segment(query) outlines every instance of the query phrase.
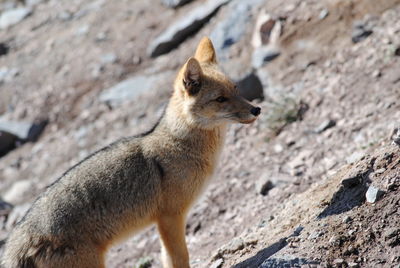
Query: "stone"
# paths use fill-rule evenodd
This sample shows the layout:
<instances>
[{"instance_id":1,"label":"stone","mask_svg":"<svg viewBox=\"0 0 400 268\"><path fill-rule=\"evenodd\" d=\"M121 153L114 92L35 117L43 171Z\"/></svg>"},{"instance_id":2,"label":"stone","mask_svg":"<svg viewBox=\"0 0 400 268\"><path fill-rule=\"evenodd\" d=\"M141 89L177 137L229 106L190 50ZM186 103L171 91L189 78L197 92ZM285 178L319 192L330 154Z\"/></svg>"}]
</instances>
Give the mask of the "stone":
<instances>
[{"instance_id":1,"label":"stone","mask_svg":"<svg viewBox=\"0 0 400 268\"><path fill-rule=\"evenodd\" d=\"M19 73L19 69L15 68L11 68L4 67L0 68L0 83L4 82L8 82L12 81L14 77L16 77Z\"/></svg>"},{"instance_id":2,"label":"stone","mask_svg":"<svg viewBox=\"0 0 400 268\"><path fill-rule=\"evenodd\" d=\"M0 117L0 131L7 132L12 134L16 136L23 141L36 141L44 129L48 122L48 120L44 120L35 122L34 123L18 121L11 121L7 120L3 117Z\"/></svg>"},{"instance_id":3,"label":"stone","mask_svg":"<svg viewBox=\"0 0 400 268\"><path fill-rule=\"evenodd\" d=\"M210 268L221 268L224 262L224 259L223 258L219 258L210 265Z\"/></svg>"},{"instance_id":4,"label":"stone","mask_svg":"<svg viewBox=\"0 0 400 268\"><path fill-rule=\"evenodd\" d=\"M254 29L252 37L252 44L253 48L257 48L269 43L271 34L276 22L276 20L272 18L273 17L264 10L263 8L257 18Z\"/></svg>"},{"instance_id":5,"label":"stone","mask_svg":"<svg viewBox=\"0 0 400 268\"><path fill-rule=\"evenodd\" d=\"M329 14L329 11L325 8L322 10L321 11L319 15L319 19L322 20L326 18Z\"/></svg>"},{"instance_id":6,"label":"stone","mask_svg":"<svg viewBox=\"0 0 400 268\"><path fill-rule=\"evenodd\" d=\"M1 199L0 200L0 216L8 216L8 214L12 211L13 205L12 205L9 203Z\"/></svg>"},{"instance_id":7,"label":"stone","mask_svg":"<svg viewBox=\"0 0 400 268\"><path fill-rule=\"evenodd\" d=\"M140 258L137 263L136 262L135 268L148 268L152 267L153 259L150 257L142 257L144 258Z\"/></svg>"},{"instance_id":8,"label":"stone","mask_svg":"<svg viewBox=\"0 0 400 268\"><path fill-rule=\"evenodd\" d=\"M356 151L346 158L347 165L348 164L350 164L355 162L361 159L364 155L364 153L362 152L358 152Z\"/></svg>"},{"instance_id":9,"label":"stone","mask_svg":"<svg viewBox=\"0 0 400 268\"><path fill-rule=\"evenodd\" d=\"M240 238L234 238L225 248L224 253L234 253L238 251L243 249L244 247L244 243L242 239Z\"/></svg>"},{"instance_id":10,"label":"stone","mask_svg":"<svg viewBox=\"0 0 400 268\"><path fill-rule=\"evenodd\" d=\"M118 60L118 58L116 54L114 53L110 53L102 55L100 59L101 61L101 63L106 64L113 64L117 62Z\"/></svg>"},{"instance_id":11,"label":"stone","mask_svg":"<svg viewBox=\"0 0 400 268\"><path fill-rule=\"evenodd\" d=\"M343 218L342 222L345 223L350 223L352 220L353 219L349 216L347 215Z\"/></svg>"},{"instance_id":12,"label":"stone","mask_svg":"<svg viewBox=\"0 0 400 268\"><path fill-rule=\"evenodd\" d=\"M101 92L99 97L102 102L108 103L111 107L115 107L127 101L131 100L135 98L140 94L150 90L154 90L154 84L163 79L167 76L171 74L169 71L165 73L150 75L138 75L127 79L117 84L110 88L106 89Z\"/></svg>"},{"instance_id":13,"label":"stone","mask_svg":"<svg viewBox=\"0 0 400 268\"><path fill-rule=\"evenodd\" d=\"M25 200L24 199L26 195L27 194L32 191L32 189L34 186L32 181L28 180L22 180L14 183L8 191L3 195L3 199L8 202L16 204L16 203L20 203Z\"/></svg>"},{"instance_id":14,"label":"stone","mask_svg":"<svg viewBox=\"0 0 400 268\"><path fill-rule=\"evenodd\" d=\"M6 43L2 42L0 44L0 56L7 55L9 51L9 47Z\"/></svg>"},{"instance_id":15,"label":"stone","mask_svg":"<svg viewBox=\"0 0 400 268\"><path fill-rule=\"evenodd\" d=\"M336 121L331 119L328 119L324 121L314 130L314 132L319 134L320 133L324 132L326 130L335 126L336 125Z\"/></svg>"},{"instance_id":16,"label":"stone","mask_svg":"<svg viewBox=\"0 0 400 268\"><path fill-rule=\"evenodd\" d=\"M1 131L0 129L0 157L3 156L16 147L17 143L19 140L19 138L13 134L6 131Z\"/></svg>"},{"instance_id":17,"label":"stone","mask_svg":"<svg viewBox=\"0 0 400 268\"><path fill-rule=\"evenodd\" d=\"M188 3L192 1L193 0L161 0L162 3L166 6L172 8L176 8Z\"/></svg>"},{"instance_id":18,"label":"stone","mask_svg":"<svg viewBox=\"0 0 400 268\"><path fill-rule=\"evenodd\" d=\"M400 128L398 128L394 130L394 134L392 136L393 144L396 144L394 145L400 146Z\"/></svg>"},{"instance_id":19,"label":"stone","mask_svg":"<svg viewBox=\"0 0 400 268\"><path fill-rule=\"evenodd\" d=\"M193 9L164 30L149 46L147 53L152 57L156 57L169 52L175 48L181 43L190 35L198 31L205 23L209 21L222 5L226 4L230 0L209 0L201 5Z\"/></svg>"},{"instance_id":20,"label":"stone","mask_svg":"<svg viewBox=\"0 0 400 268\"><path fill-rule=\"evenodd\" d=\"M73 16L73 14L71 12L67 11L63 11L59 13L57 17L58 17L59 20L64 21L68 21L72 20Z\"/></svg>"},{"instance_id":21,"label":"stone","mask_svg":"<svg viewBox=\"0 0 400 268\"><path fill-rule=\"evenodd\" d=\"M266 195L267 195L270 190L274 187L273 182L272 184L271 180L265 178L261 178L257 181L256 186L257 193L258 193L265 196Z\"/></svg>"},{"instance_id":22,"label":"stone","mask_svg":"<svg viewBox=\"0 0 400 268\"><path fill-rule=\"evenodd\" d=\"M45 0L23 0L25 1L25 5L29 7L35 6L43 2Z\"/></svg>"},{"instance_id":23,"label":"stone","mask_svg":"<svg viewBox=\"0 0 400 268\"><path fill-rule=\"evenodd\" d=\"M9 214L5 225L5 230L6 230L10 231L15 225L17 223L21 220L31 206L31 204L30 203L26 203L21 205L15 206Z\"/></svg>"},{"instance_id":24,"label":"stone","mask_svg":"<svg viewBox=\"0 0 400 268\"><path fill-rule=\"evenodd\" d=\"M85 36L89 33L90 29L90 26L86 24L81 26L76 30L75 35L80 36Z\"/></svg>"},{"instance_id":25,"label":"stone","mask_svg":"<svg viewBox=\"0 0 400 268\"><path fill-rule=\"evenodd\" d=\"M253 71L249 73L248 73L241 78L235 81L239 91L240 95L250 101L257 99L263 100L264 99L263 88L262 84L259 78L256 73Z\"/></svg>"},{"instance_id":26,"label":"stone","mask_svg":"<svg viewBox=\"0 0 400 268\"><path fill-rule=\"evenodd\" d=\"M375 203L383 194L384 192L377 188L372 185L370 185L366 193L366 198L367 202L371 203Z\"/></svg>"},{"instance_id":27,"label":"stone","mask_svg":"<svg viewBox=\"0 0 400 268\"><path fill-rule=\"evenodd\" d=\"M276 58L280 55L280 52L278 48L274 46L261 46L263 47L256 48L253 53L252 56L252 64L253 68L257 69L263 67L266 63L270 62Z\"/></svg>"},{"instance_id":28,"label":"stone","mask_svg":"<svg viewBox=\"0 0 400 268\"><path fill-rule=\"evenodd\" d=\"M336 265L343 265L345 262L345 260L340 258L336 259L332 262Z\"/></svg>"},{"instance_id":29,"label":"stone","mask_svg":"<svg viewBox=\"0 0 400 268\"><path fill-rule=\"evenodd\" d=\"M384 235L385 239L390 239L394 237L395 237L400 234L400 229L395 227L392 227L390 228L386 230L385 229Z\"/></svg>"},{"instance_id":30,"label":"stone","mask_svg":"<svg viewBox=\"0 0 400 268\"><path fill-rule=\"evenodd\" d=\"M224 61L229 60L228 53L231 46L239 41L245 34L247 29L252 26L252 18L251 10L261 4L263 0L249 0L243 1L239 0L235 0L230 2L226 8L226 14L224 18L219 21L214 28L210 35L210 39L212 40L218 56L219 61Z\"/></svg>"},{"instance_id":31,"label":"stone","mask_svg":"<svg viewBox=\"0 0 400 268\"><path fill-rule=\"evenodd\" d=\"M400 46L396 48L394 52L395 57L396 56L400 56Z\"/></svg>"},{"instance_id":32,"label":"stone","mask_svg":"<svg viewBox=\"0 0 400 268\"><path fill-rule=\"evenodd\" d=\"M21 8L17 8L5 11L0 15L0 29L6 29L16 24L17 24L27 17L32 14L32 10L29 8L23 7L19 7Z\"/></svg>"},{"instance_id":33,"label":"stone","mask_svg":"<svg viewBox=\"0 0 400 268\"><path fill-rule=\"evenodd\" d=\"M353 43L357 43L364 40L370 35L374 32L367 25L361 21L357 21L353 24L352 37L352 41Z\"/></svg>"}]
</instances>

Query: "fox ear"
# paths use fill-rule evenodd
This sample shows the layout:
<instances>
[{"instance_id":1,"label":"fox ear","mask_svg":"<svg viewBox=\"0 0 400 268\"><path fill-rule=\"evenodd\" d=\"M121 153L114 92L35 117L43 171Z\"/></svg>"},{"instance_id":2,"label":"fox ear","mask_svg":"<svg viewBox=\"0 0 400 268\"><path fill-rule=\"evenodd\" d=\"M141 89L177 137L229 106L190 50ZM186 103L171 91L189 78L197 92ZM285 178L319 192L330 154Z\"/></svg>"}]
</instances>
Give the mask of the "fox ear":
<instances>
[{"instance_id":1,"label":"fox ear","mask_svg":"<svg viewBox=\"0 0 400 268\"><path fill-rule=\"evenodd\" d=\"M186 90L188 91L189 95L193 95L197 93L200 89L202 70L199 61L192 57L191 56L185 65L184 69L183 78L183 83Z\"/></svg>"},{"instance_id":2,"label":"fox ear","mask_svg":"<svg viewBox=\"0 0 400 268\"><path fill-rule=\"evenodd\" d=\"M217 63L215 50L211 41L208 37L203 37L198 46L196 50L195 57L195 58L201 62L212 63Z\"/></svg>"}]
</instances>

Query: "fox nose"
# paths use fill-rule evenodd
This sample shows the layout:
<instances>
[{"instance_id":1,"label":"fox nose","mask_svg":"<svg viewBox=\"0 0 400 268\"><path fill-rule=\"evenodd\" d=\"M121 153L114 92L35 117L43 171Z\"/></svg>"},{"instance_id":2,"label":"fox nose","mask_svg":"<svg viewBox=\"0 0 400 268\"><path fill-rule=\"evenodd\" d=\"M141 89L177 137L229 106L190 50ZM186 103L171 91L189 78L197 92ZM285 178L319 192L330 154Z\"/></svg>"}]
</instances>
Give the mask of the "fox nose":
<instances>
[{"instance_id":1,"label":"fox nose","mask_svg":"<svg viewBox=\"0 0 400 268\"><path fill-rule=\"evenodd\" d=\"M252 107L250 111L251 113L252 114L255 116L258 116L260 114L261 110L261 108L259 107L253 107L253 109Z\"/></svg>"}]
</instances>

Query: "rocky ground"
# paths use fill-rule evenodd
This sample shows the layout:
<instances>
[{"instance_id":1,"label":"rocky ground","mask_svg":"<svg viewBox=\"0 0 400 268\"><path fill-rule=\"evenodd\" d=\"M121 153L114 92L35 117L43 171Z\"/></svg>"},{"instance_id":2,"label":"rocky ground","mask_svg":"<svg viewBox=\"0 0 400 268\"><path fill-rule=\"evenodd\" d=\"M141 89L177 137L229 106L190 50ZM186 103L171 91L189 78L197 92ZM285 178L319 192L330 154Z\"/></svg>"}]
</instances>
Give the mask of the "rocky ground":
<instances>
[{"instance_id":1,"label":"rocky ground","mask_svg":"<svg viewBox=\"0 0 400 268\"><path fill-rule=\"evenodd\" d=\"M400 0L328 0L316 1L240 0L151 1L139 0L108 1L102 0L30 0L22 1L0 0L0 150L0 191L2 199L0 239L4 239L38 194L68 168L94 151L121 137L140 133L151 127L161 114L171 92L171 84L177 69L194 52L197 42L205 35L210 36L216 48L221 66L239 85L243 95L262 106L262 116L251 126L234 125L230 127L220 166L211 185L190 213L187 229L187 239L193 267L400 267L400 154L399 150L400 134L396 132L400 125ZM153 227L110 250L107 259L108 267L160 267L158 236Z\"/></svg>"}]
</instances>

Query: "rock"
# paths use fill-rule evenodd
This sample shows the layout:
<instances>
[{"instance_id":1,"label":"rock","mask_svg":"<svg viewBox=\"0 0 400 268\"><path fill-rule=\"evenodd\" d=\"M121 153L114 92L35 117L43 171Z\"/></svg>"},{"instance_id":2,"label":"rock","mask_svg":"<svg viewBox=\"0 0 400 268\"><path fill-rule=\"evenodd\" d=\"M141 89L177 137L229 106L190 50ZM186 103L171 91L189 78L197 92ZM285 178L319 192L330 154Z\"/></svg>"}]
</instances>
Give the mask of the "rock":
<instances>
[{"instance_id":1,"label":"rock","mask_svg":"<svg viewBox=\"0 0 400 268\"><path fill-rule=\"evenodd\" d=\"M367 202L372 203L376 202L383 194L384 192L377 188L372 185L370 185L366 193L366 198Z\"/></svg>"},{"instance_id":2,"label":"rock","mask_svg":"<svg viewBox=\"0 0 400 268\"><path fill-rule=\"evenodd\" d=\"M349 264L348 262L348 267L351 268L359 268L359 264L354 262L350 262Z\"/></svg>"},{"instance_id":3,"label":"rock","mask_svg":"<svg viewBox=\"0 0 400 268\"><path fill-rule=\"evenodd\" d=\"M19 70L16 68L11 68L3 67L1 68L0 69L0 83L4 82L8 82L12 81L13 78L19 74Z\"/></svg>"},{"instance_id":4,"label":"rock","mask_svg":"<svg viewBox=\"0 0 400 268\"><path fill-rule=\"evenodd\" d=\"M9 51L9 47L6 43L2 42L0 44L0 56L7 55Z\"/></svg>"},{"instance_id":5,"label":"rock","mask_svg":"<svg viewBox=\"0 0 400 268\"><path fill-rule=\"evenodd\" d=\"M346 162L349 164L353 163L361 159L364 155L364 153L360 152L355 152L353 153L349 156L346 158Z\"/></svg>"},{"instance_id":6,"label":"rock","mask_svg":"<svg viewBox=\"0 0 400 268\"><path fill-rule=\"evenodd\" d=\"M30 203L26 203L21 205L15 206L9 214L5 225L5 229L9 231L10 230L15 226L15 224L19 222L23 217L31 206L31 204Z\"/></svg>"},{"instance_id":7,"label":"rock","mask_svg":"<svg viewBox=\"0 0 400 268\"><path fill-rule=\"evenodd\" d=\"M166 6L172 8L176 8L183 5L188 3L192 1L193 0L161 0L162 3Z\"/></svg>"},{"instance_id":8,"label":"rock","mask_svg":"<svg viewBox=\"0 0 400 268\"><path fill-rule=\"evenodd\" d=\"M141 93L151 90L155 90L154 85L159 81L160 81L171 74L169 71L165 73L158 74L152 75L139 75L125 80L110 88L103 90L99 97L101 101L108 103L111 107L115 107L121 104L126 101L132 100Z\"/></svg>"},{"instance_id":9,"label":"rock","mask_svg":"<svg viewBox=\"0 0 400 268\"><path fill-rule=\"evenodd\" d=\"M244 247L244 243L242 239L240 238L234 238L225 248L224 253L234 253L238 251L243 249Z\"/></svg>"},{"instance_id":10,"label":"rock","mask_svg":"<svg viewBox=\"0 0 400 268\"><path fill-rule=\"evenodd\" d=\"M171 25L149 45L148 54L152 57L156 57L163 54L167 53L178 46L181 43L190 35L194 33L200 29L218 10L221 6L230 0L209 0L201 5L193 9L183 17L176 21Z\"/></svg>"},{"instance_id":11,"label":"rock","mask_svg":"<svg viewBox=\"0 0 400 268\"><path fill-rule=\"evenodd\" d=\"M259 78L256 73L252 71L236 81L236 82L239 92L240 95L250 101L257 99L263 100L264 99L263 88L262 84Z\"/></svg>"},{"instance_id":12,"label":"rock","mask_svg":"<svg viewBox=\"0 0 400 268\"><path fill-rule=\"evenodd\" d=\"M84 36L88 34L90 30L90 26L86 24L85 24L81 26L76 30L75 35L80 36Z\"/></svg>"},{"instance_id":13,"label":"rock","mask_svg":"<svg viewBox=\"0 0 400 268\"><path fill-rule=\"evenodd\" d=\"M344 259L338 258L339 259L335 259L333 262L335 265L341 267L341 265L344 265L345 261Z\"/></svg>"},{"instance_id":14,"label":"rock","mask_svg":"<svg viewBox=\"0 0 400 268\"><path fill-rule=\"evenodd\" d=\"M224 61L228 60L228 49L234 44L240 40L244 35L248 27L252 26L251 13L251 9L257 7L263 0L249 0L245 1L237 0L233 0L226 8L226 16L221 21L217 23L210 35L210 37L217 52L218 58L220 61Z\"/></svg>"},{"instance_id":15,"label":"rock","mask_svg":"<svg viewBox=\"0 0 400 268\"><path fill-rule=\"evenodd\" d=\"M257 69L262 67L264 64L269 62L273 60L279 56L280 52L278 48L274 46L261 46L263 47L256 48L253 53L252 56L252 66Z\"/></svg>"},{"instance_id":16,"label":"rock","mask_svg":"<svg viewBox=\"0 0 400 268\"><path fill-rule=\"evenodd\" d=\"M16 203L20 203L25 200L26 194L27 194L32 191L32 189L34 186L32 181L28 180L22 180L14 183L8 191L3 195L3 199L8 202L16 204Z\"/></svg>"},{"instance_id":17,"label":"rock","mask_svg":"<svg viewBox=\"0 0 400 268\"><path fill-rule=\"evenodd\" d=\"M319 134L320 133L324 132L326 130L335 126L336 125L336 121L331 119L328 119L324 121L314 130L314 132Z\"/></svg>"},{"instance_id":18,"label":"rock","mask_svg":"<svg viewBox=\"0 0 400 268\"><path fill-rule=\"evenodd\" d=\"M218 259L212 263L209 267L212 268L221 268L223 263L224 263L224 259L220 258Z\"/></svg>"},{"instance_id":19,"label":"rock","mask_svg":"<svg viewBox=\"0 0 400 268\"><path fill-rule=\"evenodd\" d=\"M4 131L0 131L0 157L3 156L16 147L17 143L19 140L19 138L11 133Z\"/></svg>"},{"instance_id":20,"label":"rock","mask_svg":"<svg viewBox=\"0 0 400 268\"><path fill-rule=\"evenodd\" d=\"M351 217L347 215L347 216L344 217L342 221L344 223L348 223L352 221L352 218Z\"/></svg>"},{"instance_id":21,"label":"rock","mask_svg":"<svg viewBox=\"0 0 400 268\"><path fill-rule=\"evenodd\" d=\"M116 54L114 53L110 53L106 54L105 53L102 57L101 55L100 61L101 59L101 63L106 64L113 64L117 62L118 60L118 58Z\"/></svg>"},{"instance_id":22,"label":"rock","mask_svg":"<svg viewBox=\"0 0 400 268\"><path fill-rule=\"evenodd\" d=\"M35 6L43 2L45 0L23 0L25 1L25 5L29 7Z\"/></svg>"},{"instance_id":23,"label":"rock","mask_svg":"<svg viewBox=\"0 0 400 268\"><path fill-rule=\"evenodd\" d=\"M352 39L353 43L357 43L364 40L365 39L370 35L373 33L372 29L360 21L356 21L353 25L352 35Z\"/></svg>"},{"instance_id":24,"label":"rock","mask_svg":"<svg viewBox=\"0 0 400 268\"><path fill-rule=\"evenodd\" d=\"M13 207L14 206L9 203L5 201L0 199L0 216L7 216L11 211Z\"/></svg>"},{"instance_id":25,"label":"rock","mask_svg":"<svg viewBox=\"0 0 400 268\"><path fill-rule=\"evenodd\" d=\"M29 8L22 7L13 9L3 12L0 16L0 29L6 29L20 22L25 18L29 16L32 12L33 11Z\"/></svg>"},{"instance_id":26,"label":"rock","mask_svg":"<svg viewBox=\"0 0 400 268\"><path fill-rule=\"evenodd\" d=\"M329 11L325 8L320 12L319 17L319 19L322 20L326 18L329 14Z\"/></svg>"},{"instance_id":27,"label":"rock","mask_svg":"<svg viewBox=\"0 0 400 268\"><path fill-rule=\"evenodd\" d=\"M153 260L151 257L142 257L144 258L140 258L137 263L136 262L135 268L150 268L152 266Z\"/></svg>"},{"instance_id":28,"label":"rock","mask_svg":"<svg viewBox=\"0 0 400 268\"><path fill-rule=\"evenodd\" d=\"M0 117L0 131L11 133L11 134L16 136L20 139L24 141L36 141L44 129L48 122L48 120L43 120L36 123L23 122L17 121L9 121L5 119L3 118L5 117Z\"/></svg>"},{"instance_id":29,"label":"rock","mask_svg":"<svg viewBox=\"0 0 400 268\"><path fill-rule=\"evenodd\" d=\"M393 143L399 146L400 146L400 128L398 128L394 130L394 134L392 136Z\"/></svg>"},{"instance_id":30,"label":"rock","mask_svg":"<svg viewBox=\"0 0 400 268\"><path fill-rule=\"evenodd\" d=\"M400 46L396 48L394 52L395 57L396 56L400 56Z\"/></svg>"},{"instance_id":31,"label":"rock","mask_svg":"<svg viewBox=\"0 0 400 268\"><path fill-rule=\"evenodd\" d=\"M59 20L64 21L68 21L72 20L73 16L73 14L71 12L67 11L62 11L57 15L59 16L57 16Z\"/></svg>"},{"instance_id":32,"label":"rock","mask_svg":"<svg viewBox=\"0 0 400 268\"><path fill-rule=\"evenodd\" d=\"M252 38L252 44L253 48L257 48L269 43L271 34L276 22L276 20L272 18L270 14L268 14L263 8L262 10L258 16L256 22Z\"/></svg>"},{"instance_id":33,"label":"rock","mask_svg":"<svg viewBox=\"0 0 400 268\"><path fill-rule=\"evenodd\" d=\"M272 184L271 180L265 178L261 178L257 181L256 186L257 193L258 193L265 196L266 195L267 195L270 190L274 187L273 182Z\"/></svg>"}]
</instances>

